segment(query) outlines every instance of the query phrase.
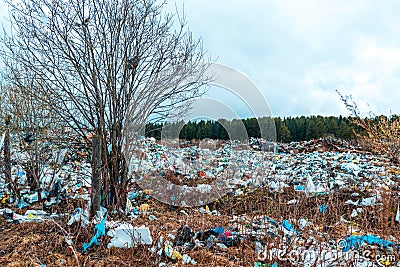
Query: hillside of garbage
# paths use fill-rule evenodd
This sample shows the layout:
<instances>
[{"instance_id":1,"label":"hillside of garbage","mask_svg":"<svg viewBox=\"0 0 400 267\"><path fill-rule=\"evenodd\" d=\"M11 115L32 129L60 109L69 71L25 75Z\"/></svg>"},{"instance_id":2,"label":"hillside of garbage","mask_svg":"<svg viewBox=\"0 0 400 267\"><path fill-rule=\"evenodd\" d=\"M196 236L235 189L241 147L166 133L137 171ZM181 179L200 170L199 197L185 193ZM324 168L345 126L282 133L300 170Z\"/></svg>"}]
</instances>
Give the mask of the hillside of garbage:
<instances>
[{"instance_id":1,"label":"hillside of garbage","mask_svg":"<svg viewBox=\"0 0 400 267\"><path fill-rule=\"evenodd\" d=\"M65 147L53 144L46 146L48 159L41 169L40 194L29 186L29 174L26 168L30 153L17 146L12 148L12 185L0 175L0 231L2 238L0 245L0 266L263 266L400 266L400 168L389 159L372 153L349 142L332 138L324 138L292 143L273 143L251 137L250 142L207 140L200 142L162 142L153 138L139 139L136 156L128 163L134 178L127 188L128 196L125 210L101 208L94 217L89 215L91 183L90 151L86 144ZM11 189L18 187L19 197Z\"/></svg>"}]
</instances>

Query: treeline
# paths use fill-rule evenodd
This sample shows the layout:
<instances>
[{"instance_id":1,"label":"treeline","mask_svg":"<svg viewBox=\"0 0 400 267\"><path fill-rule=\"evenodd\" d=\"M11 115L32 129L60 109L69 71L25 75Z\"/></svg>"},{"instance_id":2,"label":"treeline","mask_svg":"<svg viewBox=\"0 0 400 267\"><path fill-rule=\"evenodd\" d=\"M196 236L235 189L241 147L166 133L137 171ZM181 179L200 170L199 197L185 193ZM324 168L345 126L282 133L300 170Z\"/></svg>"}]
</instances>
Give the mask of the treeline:
<instances>
[{"instance_id":1,"label":"treeline","mask_svg":"<svg viewBox=\"0 0 400 267\"><path fill-rule=\"evenodd\" d=\"M346 140L355 139L354 130L360 133L361 129L352 123L352 117L332 116L327 117L321 116L308 116L310 117L300 116L302 117L273 118L275 125L277 136L277 141L282 142L300 141L313 139L322 137L331 136ZM242 122L246 129L248 137L261 137L259 125L256 118L246 119L229 121L222 119L215 121L206 121L204 120L185 123L181 122L174 124L167 124L149 123L146 127L146 136L161 139L162 127L170 127L179 130L179 138L187 140L208 138L217 139L228 140L229 136L225 128L229 129L230 132L234 131Z\"/></svg>"}]
</instances>

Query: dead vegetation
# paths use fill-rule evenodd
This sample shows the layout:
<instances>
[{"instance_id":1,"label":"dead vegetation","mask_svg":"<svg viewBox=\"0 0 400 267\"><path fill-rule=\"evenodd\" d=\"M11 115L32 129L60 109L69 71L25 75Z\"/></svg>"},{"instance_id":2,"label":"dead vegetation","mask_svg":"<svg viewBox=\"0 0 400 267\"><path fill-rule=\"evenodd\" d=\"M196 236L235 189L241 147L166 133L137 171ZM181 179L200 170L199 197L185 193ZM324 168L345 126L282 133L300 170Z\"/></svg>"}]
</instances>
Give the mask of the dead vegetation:
<instances>
[{"instance_id":1,"label":"dead vegetation","mask_svg":"<svg viewBox=\"0 0 400 267\"><path fill-rule=\"evenodd\" d=\"M334 242L354 234L374 234L386 238L400 239L398 227L394 220L396 203L400 201L394 192L382 194L382 198L378 205L363 208L362 215L354 218L350 216L354 206L345 203L356 191L362 198L368 194L354 187L346 189L342 189L330 194L313 197L306 197L303 192L297 192L288 187L283 193L272 194L266 189L247 189L242 196L227 196L209 205L210 209L218 209L222 215L216 216L203 214L192 208L179 208L160 203L152 198L139 200L139 204L146 203L150 205L150 211L140 213L139 217L130 222L136 226L145 225L151 230L154 246L162 235L165 241L169 233L175 233L181 226L186 225L194 231L205 230L220 226L225 227L232 226L233 230L246 237L238 245L222 249L214 246L210 248L182 249L181 253L185 253L197 261L197 266L252 266L257 259L255 251L255 240L265 245L284 242L281 235L271 235L259 236L253 233L259 229L256 222L260 218L267 216L279 222L283 219L288 219L299 230L298 219L305 218L314 224L303 229L301 236L296 242L304 245L311 235L319 242ZM83 266L158 266L158 262L165 259L149 251L150 246L141 245L131 249L107 248L107 244L111 238L107 236L101 238L99 245L91 248L85 253L81 252L83 242L87 242L93 234L93 226L82 227L77 223L67 226L68 215L53 222L11 224L0 218L0 228L2 239L0 246L0 266L68 266L78 266L77 261ZM59 213L70 212L76 207L84 203L77 201L67 203L65 199L58 210ZM66 232L71 239L77 251L77 260L66 242ZM328 212L320 212L318 205L328 205ZM130 219L114 215L109 218L115 221ZM299 200L297 204L288 204L288 201L295 198ZM280 262L280 266L291 266L290 262ZM157 220L150 220L149 215L155 215ZM184 266L179 260L174 266ZM61 224L63 229L56 225ZM277 259L272 259L271 263Z\"/></svg>"}]
</instances>

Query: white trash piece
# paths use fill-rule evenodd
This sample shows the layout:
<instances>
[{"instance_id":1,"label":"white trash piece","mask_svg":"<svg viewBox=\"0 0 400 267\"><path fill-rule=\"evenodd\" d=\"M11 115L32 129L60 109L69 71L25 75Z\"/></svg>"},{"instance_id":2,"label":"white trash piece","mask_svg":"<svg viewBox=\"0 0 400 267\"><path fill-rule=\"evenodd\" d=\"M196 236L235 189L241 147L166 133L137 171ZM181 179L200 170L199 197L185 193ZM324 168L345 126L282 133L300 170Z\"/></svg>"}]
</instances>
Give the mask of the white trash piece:
<instances>
[{"instance_id":1,"label":"white trash piece","mask_svg":"<svg viewBox=\"0 0 400 267\"><path fill-rule=\"evenodd\" d=\"M308 196L317 192L316 188L311 176L307 176L306 186L305 191L307 196Z\"/></svg>"},{"instance_id":2,"label":"white trash piece","mask_svg":"<svg viewBox=\"0 0 400 267\"><path fill-rule=\"evenodd\" d=\"M2 137L0 139L0 151L4 143L5 137L6 132L3 132Z\"/></svg>"},{"instance_id":3,"label":"white trash piece","mask_svg":"<svg viewBox=\"0 0 400 267\"><path fill-rule=\"evenodd\" d=\"M132 248L130 247L140 244L152 245L152 241L153 243L149 228L144 226L138 227L133 227L131 224L125 223L119 226L113 230L109 231L108 234L109 236L113 237L107 247Z\"/></svg>"}]
</instances>

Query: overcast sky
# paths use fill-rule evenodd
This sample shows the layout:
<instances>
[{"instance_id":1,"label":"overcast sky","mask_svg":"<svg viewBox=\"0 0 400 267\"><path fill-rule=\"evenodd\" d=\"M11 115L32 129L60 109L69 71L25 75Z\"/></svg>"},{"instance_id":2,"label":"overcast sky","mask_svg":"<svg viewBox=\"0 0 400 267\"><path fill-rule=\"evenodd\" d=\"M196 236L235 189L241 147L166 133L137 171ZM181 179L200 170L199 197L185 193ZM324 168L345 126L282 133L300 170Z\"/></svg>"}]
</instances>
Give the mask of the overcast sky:
<instances>
[{"instance_id":1,"label":"overcast sky","mask_svg":"<svg viewBox=\"0 0 400 267\"><path fill-rule=\"evenodd\" d=\"M321 0L167 0L167 10L175 10L176 5L180 11L184 7L188 24L194 36L202 38L204 46L210 57L220 63L243 72L258 86L268 102L273 116L326 115L349 115L335 90L339 89L343 94L351 94L365 113L371 110L377 114L400 113L400 40L400 1L396 0L345 0L327 1ZM239 102L222 94L221 101L240 106ZM6 14L5 4L0 3L2 14ZM218 99L219 91L212 96Z\"/></svg>"},{"instance_id":2,"label":"overcast sky","mask_svg":"<svg viewBox=\"0 0 400 267\"><path fill-rule=\"evenodd\" d=\"M349 113L340 101L335 88L346 94L352 94L364 113L370 110L377 114L400 113L400 107L398 103L400 92L400 1L355 0L349 1L298 0L168 0L169 8L174 9L175 3L181 10L183 3L189 26L194 35L203 39L204 46L212 57L218 62L242 71L256 83L267 99L273 116L323 115L348 115Z\"/></svg>"}]
</instances>

